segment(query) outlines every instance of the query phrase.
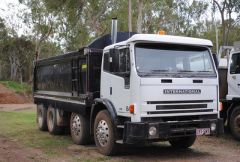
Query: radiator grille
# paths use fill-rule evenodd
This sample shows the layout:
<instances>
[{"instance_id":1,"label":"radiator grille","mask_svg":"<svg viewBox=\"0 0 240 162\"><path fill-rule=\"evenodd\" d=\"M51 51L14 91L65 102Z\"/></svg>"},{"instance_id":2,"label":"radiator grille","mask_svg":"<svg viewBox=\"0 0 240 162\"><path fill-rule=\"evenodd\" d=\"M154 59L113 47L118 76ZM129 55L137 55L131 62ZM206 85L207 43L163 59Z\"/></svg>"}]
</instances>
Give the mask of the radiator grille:
<instances>
[{"instance_id":1,"label":"radiator grille","mask_svg":"<svg viewBox=\"0 0 240 162\"><path fill-rule=\"evenodd\" d=\"M156 107L155 111L147 111L147 114L166 114L183 113L194 113L209 112L213 112L213 107L209 108L208 105L209 104L213 103L213 100L189 100L185 101L148 101L147 104L152 104L156 105Z\"/></svg>"}]
</instances>

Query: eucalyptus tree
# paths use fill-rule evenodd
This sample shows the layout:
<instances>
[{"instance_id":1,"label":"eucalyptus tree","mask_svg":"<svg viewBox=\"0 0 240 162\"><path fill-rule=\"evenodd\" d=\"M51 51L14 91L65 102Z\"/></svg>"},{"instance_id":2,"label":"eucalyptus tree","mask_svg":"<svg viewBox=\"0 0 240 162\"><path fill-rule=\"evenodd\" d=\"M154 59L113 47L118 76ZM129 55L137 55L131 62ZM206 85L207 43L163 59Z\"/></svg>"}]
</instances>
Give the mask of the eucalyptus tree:
<instances>
[{"instance_id":1,"label":"eucalyptus tree","mask_svg":"<svg viewBox=\"0 0 240 162\"><path fill-rule=\"evenodd\" d=\"M232 30L238 25L239 25L240 21L240 1L238 0L225 0L221 1L213 0L214 8L217 8L221 16L221 21L222 21L221 25L222 33L222 37L223 45L228 45L229 43L229 35L230 35ZM234 20L233 16L233 14L234 12L237 16Z\"/></svg>"}]
</instances>

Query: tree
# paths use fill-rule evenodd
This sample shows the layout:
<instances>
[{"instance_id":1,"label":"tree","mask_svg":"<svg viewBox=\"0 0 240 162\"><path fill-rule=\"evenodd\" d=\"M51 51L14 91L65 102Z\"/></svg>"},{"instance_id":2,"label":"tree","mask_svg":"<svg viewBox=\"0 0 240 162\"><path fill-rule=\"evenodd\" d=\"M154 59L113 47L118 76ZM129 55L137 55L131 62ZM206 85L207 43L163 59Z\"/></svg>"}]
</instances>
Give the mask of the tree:
<instances>
[{"instance_id":1,"label":"tree","mask_svg":"<svg viewBox=\"0 0 240 162\"><path fill-rule=\"evenodd\" d=\"M132 32L132 4L131 0L128 0L128 28L129 26L128 31L131 32Z\"/></svg>"},{"instance_id":2,"label":"tree","mask_svg":"<svg viewBox=\"0 0 240 162\"><path fill-rule=\"evenodd\" d=\"M27 23L33 24L34 37L35 41L35 60L38 60L41 50L41 47L42 43L48 39L52 33L55 24L54 23L54 16L46 7L46 5L44 1L32 0L21 0L20 2L26 5L31 8L31 13L28 14L26 12L28 19L25 20L26 24Z\"/></svg>"},{"instance_id":3,"label":"tree","mask_svg":"<svg viewBox=\"0 0 240 162\"><path fill-rule=\"evenodd\" d=\"M235 25L239 23L240 19L239 20L240 14L239 15L240 9L240 1L238 0L225 0L221 2L217 1L218 0L213 0L214 7L217 7L218 11L220 12L222 24L221 23L222 35L223 45L228 45L229 43L229 36L230 32ZM233 11L234 13L238 13L237 19L233 20L232 15ZM226 18L225 16L226 14Z\"/></svg>"},{"instance_id":4,"label":"tree","mask_svg":"<svg viewBox=\"0 0 240 162\"><path fill-rule=\"evenodd\" d=\"M7 38L7 30L3 19L0 17L0 57L1 55L0 60L0 79L4 78L3 77L3 70L4 62L2 58L1 58L2 56L3 48Z\"/></svg>"},{"instance_id":5,"label":"tree","mask_svg":"<svg viewBox=\"0 0 240 162\"><path fill-rule=\"evenodd\" d=\"M32 67L31 65L32 63L34 51L34 46L32 42L24 37L18 38L13 38L9 37L7 42L4 44L2 52L2 60L6 62L9 62L10 68L10 79L13 80L22 82L23 81L24 71Z\"/></svg>"},{"instance_id":6,"label":"tree","mask_svg":"<svg viewBox=\"0 0 240 162\"><path fill-rule=\"evenodd\" d=\"M142 17L143 12L142 14L143 10L143 0L138 0L138 11L137 26L137 33L142 33L142 27L143 17L142 19L143 15Z\"/></svg>"}]
</instances>

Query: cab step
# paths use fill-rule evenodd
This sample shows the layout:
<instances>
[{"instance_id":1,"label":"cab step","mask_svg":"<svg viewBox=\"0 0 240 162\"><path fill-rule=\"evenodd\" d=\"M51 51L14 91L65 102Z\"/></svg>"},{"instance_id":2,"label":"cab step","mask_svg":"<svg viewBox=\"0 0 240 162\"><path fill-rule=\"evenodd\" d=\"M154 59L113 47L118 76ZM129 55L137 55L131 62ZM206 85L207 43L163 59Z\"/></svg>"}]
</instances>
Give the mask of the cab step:
<instances>
[{"instance_id":1,"label":"cab step","mask_svg":"<svg viewBox=\"0 0 240 162\"><path fill-rule=\"evenodd\" d=\"M123 144L123 140L117 140L116 143L121 144Z\"/></svg>"},{"instance_id":2,"label":"cab step","mask_svg":"<svg viewBox=\"0 0 240 162\"><path fill-rule=\"evenodd\" d=\"M123 130L124 126L125 125L117 125L117 128L122 128Z\"/></svg>"}]
</instances>

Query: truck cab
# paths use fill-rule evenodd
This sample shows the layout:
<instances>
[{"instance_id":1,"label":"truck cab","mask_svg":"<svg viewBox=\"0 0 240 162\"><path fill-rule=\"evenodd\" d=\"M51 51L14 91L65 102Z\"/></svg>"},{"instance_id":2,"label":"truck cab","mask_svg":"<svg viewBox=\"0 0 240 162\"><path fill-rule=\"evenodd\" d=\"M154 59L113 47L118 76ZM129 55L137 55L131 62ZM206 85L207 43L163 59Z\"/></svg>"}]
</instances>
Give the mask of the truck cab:
<instances>
[{"instance_id":1,"label":"truck cab","mask_svg":"<svg viewBox=\"0 0 240 162\"><path fill-rule=\"evenodd\" d=\"M220 47L218 55L219 65L218 71L219 75L219 81L220 97L221 105L220 117L223 118L225 127L228 127L231 133L235 139L240 140L240 86L240 42L238 41L239 42L234 42L234 46L222 46Z\"/></svg>"},{"instance_id":2,"label":"truck cab","mask_svg":"<svg viewBox=\"0 0 240 162\"><path fill-rule=\"evenodd\" d=\"M124 129L123 134L117 137L124 143L133 143L144 140L148 141L167 140L174 146L179 147L188 147L193 144L197 135L205 135L222 133L222 121L219 117L219 106L218 75L213 60L210 48L212 46L212 42L208 40L194 38L175 36L151 34L136 34L127 40L105 47L103 51L101 74L100 98L104 100L108 100L114 109L119 122L116 127Z\"/></svg>"},{"instance_id":3,"label":"truck cab","mask_svg":"<svg viewBox=\"0 0 240 162\"><path fill-rule=\"evenodd\" d=\"M230 58L228 68L228 70L229 68L227 77L228 83L228 89L227 100L231 100L235 99L240 98L240 52L233 52L230 54Z\"/></svg>"}]
</instances>

